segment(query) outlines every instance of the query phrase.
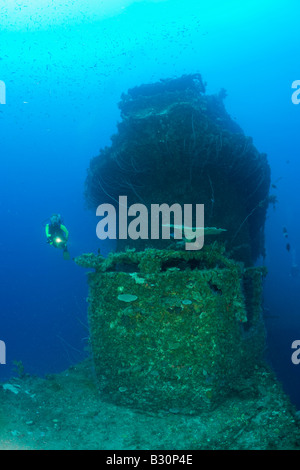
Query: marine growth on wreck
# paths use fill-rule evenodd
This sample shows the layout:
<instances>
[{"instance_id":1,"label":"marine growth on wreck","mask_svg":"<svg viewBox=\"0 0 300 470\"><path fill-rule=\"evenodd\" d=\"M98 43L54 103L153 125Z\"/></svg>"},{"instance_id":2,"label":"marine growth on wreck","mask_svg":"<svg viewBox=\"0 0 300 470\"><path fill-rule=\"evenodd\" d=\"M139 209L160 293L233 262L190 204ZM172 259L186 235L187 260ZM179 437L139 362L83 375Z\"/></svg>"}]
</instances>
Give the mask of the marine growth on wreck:
<instances>
[{"instance_id":1,"label":"marine growth on wreck","mask_svg":"<svg viewBox=\"0 0 300 470\"><path fill-rule=\"evenodd\" d=\"M141 202L148 208L153 204L205 204L205 227L220 228L206 236L203 250L188 252L175 240L117 240L117 251L104 259L101 255L87 254L76 258L77 265L95 269L89 276L89 321L94 362L100 388L104 396L116 402L141 408L174 409L189 413L196 413L205 408L218 405L225 396L238 389L242 380L258 367L262 359L264 346L264 328L261 316L262 277L266 274L264 268L254 267L255 260L264 253L264 225L269 199L270 171L266 156L258 152L252 141L230 117L224 107L225 90L213 95L205 95L205 86L199 73L130 89L121 98L120 107L122 119L109 147L104 148L91 162L86 181L85 195L88 206L94 208L105 202L117 205L119 195L127 195L129 204Z\"/></svg>"},{"instance_id":2,"label":"marine growth on wreck","mask_svg":"<svg viewBox=\"0 0 300 470\"><path fill-rule=\"evenodd\" d=\"M230 256L251 265L259 255L264 254L264 223L269 200L270 170L265 153L261 154L254 146L251 138L245 135L237 123L230 118L223 104L226 93L223 89L217 95L205 95L205 86L199 73L132 88L122 95L119 105L122 119L118 126L118 132L111 137L112 145L101 150L99 155L91 160L86 181L85 195L88 206L93 209L104 202L112 203L118 209L117 201L120 195L127 195L129 205L141 202L149 208L151 204L205 204L205 226L222 228L226 230L218 239L223 241ZM142 249L148 246L162 248L167 246L166 240L133 240L118 240L117 250L122 250L127 246Z\"/></svg>"}]
</instances>

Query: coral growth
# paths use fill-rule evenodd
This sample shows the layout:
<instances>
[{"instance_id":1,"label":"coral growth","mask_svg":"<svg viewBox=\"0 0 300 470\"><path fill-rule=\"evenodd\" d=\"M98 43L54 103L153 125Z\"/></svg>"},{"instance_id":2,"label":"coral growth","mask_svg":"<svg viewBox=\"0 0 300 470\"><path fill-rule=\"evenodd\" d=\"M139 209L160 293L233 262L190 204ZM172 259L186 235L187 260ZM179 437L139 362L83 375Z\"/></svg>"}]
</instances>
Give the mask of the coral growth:
<instances>
[{"instance_id":1,"label":"coral growth","mask_svg":"<svg viewBox=\"0 0 300 470\"><path fill-rule=\"evenodd\" d=\"M218 404L239 385L244 376L248 376L261 359L264 343L264 330L261 319L261 278L265 273L263 268L242 268L240 264L226 258L222 247L216 244L197 252L148 249L138 252L131 250L120 253L111 253L107 259L94 255L84 255L76 259L76 263L84 267L95 268L95 273L89 273L89 323L95 368L103 394L109 399L142 408L146 401L152 409L177 408L189 413ZM121 394L120 387L127 387Z\"/></svg>"},{"instance_id":2,"label":"coral growth","mask_svg":"<svg viewBox=\"0 0 300 470\"><path fill-rule=\"evenodd\" d=\"M128 195L128 204L143 203L148 207L154 203L205 204L205 226L221 227L227 230L219 237L226 242L227 250L234 252L234 258L242 260L250 266L259 255L264 253L264 239L263 232L266 212L269 201L270 170L265 154L258 153L250 137L245 136L241 128L230 117L226 111L223 103L224 93L207 96L200 74L184 76L174 80L165 80L158 83L136 87L123 94L120 104L122 122L118 124L118 133L111 138L112 146L102 149L99 156L91 160L86 181L85 195L88 207L95 207L104 202L110 202L116 206L120 195ZM147 246L159 248L166 247L166 240L141 240L127 241L118 240L119 251L134 242L134 248L143 249Z\"/></svg>"}]
</instances>

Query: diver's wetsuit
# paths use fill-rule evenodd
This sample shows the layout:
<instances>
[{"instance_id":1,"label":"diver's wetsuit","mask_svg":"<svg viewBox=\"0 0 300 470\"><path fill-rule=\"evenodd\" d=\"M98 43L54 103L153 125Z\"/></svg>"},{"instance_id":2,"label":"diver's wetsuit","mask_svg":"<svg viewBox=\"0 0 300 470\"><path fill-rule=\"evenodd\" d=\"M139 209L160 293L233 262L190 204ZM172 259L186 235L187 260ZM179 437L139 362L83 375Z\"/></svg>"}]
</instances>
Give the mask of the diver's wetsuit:
<instances>
[{"instance_id":1,"label":"diver's wetsuit","mask_svg":"<svg viewBox=\"0 0 300 470\"><path fill-rule=\"evenodd\" d=\"M67 242L68 238L68 231L64 225L60 224L47 224L46 227L46 234L48 243L58 248L62 248L66 249ZM56 242L57 237L61 240L60 242Z\"/></svg>"}]
</instances>

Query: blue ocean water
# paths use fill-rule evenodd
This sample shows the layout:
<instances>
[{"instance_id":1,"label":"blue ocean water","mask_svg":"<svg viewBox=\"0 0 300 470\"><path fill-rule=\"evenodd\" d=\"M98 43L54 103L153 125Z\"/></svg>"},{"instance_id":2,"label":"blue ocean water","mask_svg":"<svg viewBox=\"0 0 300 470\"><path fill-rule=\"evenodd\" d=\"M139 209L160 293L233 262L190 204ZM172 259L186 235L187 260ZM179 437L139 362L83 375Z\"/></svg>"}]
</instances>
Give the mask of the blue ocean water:
<instances>
[{"instance_id":1,"label":"blue ocean water","mask_svg":"<svg viewBox=\"0 0 300 470\"><path fill-rule=\"evenodd\" d=\"M267 356L293 403L299 408L300 367L291 362L292 342L300 338L299 311L300 277L292 276L291 266L299 263L299 142L300 107L292 103L292 82L300 78L298 55L299 6L297 1L225 1L205 2L200 0L112 1L22 1L0 2L0 78L6 85L6 104L0 104L1 222L0 256L1 274L0 293L1 299L0 339L6 343L7 365L0 365L0 381L7 379L13 372L13 361L22 361L27 373L41 375L61 371L86 357L87 319L87 285L85 271L73 263L64 261L60 253L46 244L44 226L52 212L60 212L70 232L69 248L72 257L100 249L105 255L113 246L96 238L96 214L86 210L83 195L86 172L90 161L109 141L121 116L117 105L122 93L137 85L199 72L207 84L207 93L217 93L222 87L227 90L226 109L248 135L252 136L258 151L267 153L272 172L272 191L278 199L275 210L270 205L266 227L266 259L258 262L265 263L269 271L264 288L264 304L266 308ZM288 230L288 241L283 235L283 226ZM289 241L291 250L285 249Z\"/></svg>"}]
</instances>

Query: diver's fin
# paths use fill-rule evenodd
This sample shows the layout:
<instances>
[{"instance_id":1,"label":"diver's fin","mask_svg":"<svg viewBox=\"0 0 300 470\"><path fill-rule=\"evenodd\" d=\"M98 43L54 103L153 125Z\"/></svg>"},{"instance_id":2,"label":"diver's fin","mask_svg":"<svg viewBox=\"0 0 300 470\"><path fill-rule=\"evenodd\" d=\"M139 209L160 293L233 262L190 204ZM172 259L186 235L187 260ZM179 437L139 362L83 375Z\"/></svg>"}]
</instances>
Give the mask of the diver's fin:
<instances>
[{"instance_id":1,"label":"diver's fin","mask_svg":"<svg viewBox=\"0 0 300 470\"><path fill-rule=\"evenodd\" d=\"M64 260L70 260L70 253L66 250L63 251L63 256Z\"/></svg>"}]
</instances>

